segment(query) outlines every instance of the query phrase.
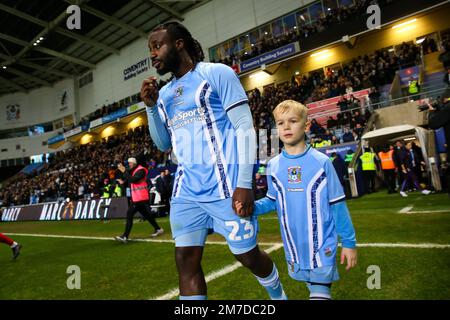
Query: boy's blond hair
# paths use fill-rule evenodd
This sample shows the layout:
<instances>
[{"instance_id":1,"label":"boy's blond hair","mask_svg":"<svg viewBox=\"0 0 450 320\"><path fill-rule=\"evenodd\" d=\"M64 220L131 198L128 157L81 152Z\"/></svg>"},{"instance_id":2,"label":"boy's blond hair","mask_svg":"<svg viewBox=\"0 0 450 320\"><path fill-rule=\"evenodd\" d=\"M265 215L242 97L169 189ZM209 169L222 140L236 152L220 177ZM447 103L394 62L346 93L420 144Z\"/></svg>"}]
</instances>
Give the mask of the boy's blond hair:
<instances>
[{"instance_id":1,"label":"boy's blond hair","mask_svg":"<svg viewBox=\"0 0 450 320\"><path fill-rule=\"evenodd\" d=\"M273 114L275 118L277 113L285 113L291 111L293 111L298 114L302 121L307 122L308 110L306 106L296 101L292 100L285 100L278 104L274 110L273 109Z\"/></svg>"}]
</instances>

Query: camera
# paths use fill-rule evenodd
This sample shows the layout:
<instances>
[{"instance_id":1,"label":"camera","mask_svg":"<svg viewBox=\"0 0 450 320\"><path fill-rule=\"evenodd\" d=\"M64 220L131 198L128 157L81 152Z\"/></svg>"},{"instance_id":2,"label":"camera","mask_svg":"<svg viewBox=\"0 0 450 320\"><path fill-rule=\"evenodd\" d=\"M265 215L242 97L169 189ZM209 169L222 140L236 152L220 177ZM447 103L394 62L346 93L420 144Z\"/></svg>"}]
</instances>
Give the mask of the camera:
<instances>
[{"instance_id":1,"label":"camera","mask_svg":"<svg viewBox=\"0 0 450 320\"><path fill-rule=\"evenodd\" d=\"M121 162L117 160L115 161L114 162L114 163L109 166L113 169L117 169L118 168L118 164Z\"/></svg>"},{"instance_id":2,"label":"camera","mask_svg":"<svg viewBox=\"0 0 450 320\"><path fill-rule=\"evenodd\" d=\"M434 99L430 100L429 104L435 109L437 110L440 107L439 98L438 99ZM428 104L424 104L419 106L418 107L419 112L423 112L424 111L429 110L429 106Z\"/></svg>"}]
</instances>

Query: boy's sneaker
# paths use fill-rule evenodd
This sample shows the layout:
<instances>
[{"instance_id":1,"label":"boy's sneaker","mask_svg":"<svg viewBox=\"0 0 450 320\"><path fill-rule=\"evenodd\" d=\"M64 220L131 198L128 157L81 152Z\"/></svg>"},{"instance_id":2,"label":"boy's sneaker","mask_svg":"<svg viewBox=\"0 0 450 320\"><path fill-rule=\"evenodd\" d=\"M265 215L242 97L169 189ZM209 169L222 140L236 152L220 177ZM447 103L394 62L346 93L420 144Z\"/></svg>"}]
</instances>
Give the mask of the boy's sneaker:
<instances>
[{"instance_id":1,"label":"boy's sneaker","mask_svg":"<svg viewBox=\"0 0 450 320\"><path fill-rule=\"evenodd\" d=\"M123 243L127 243L128 242L128 238L124 236L118 236L114 237L114 239Z\"/></svg>"},{"instance_id":2,"label":"boy's sneaker","mask_svg":"<svg viewBox=\"0 0 450 320\"><path fill-rule=\"evenodd\" d=\"M404 191L400 191L400 195L403 197L408 197L408 196Z\"/></svg>"},{"instance_id":3,"label":"boy's sneaker","mask_svg":"<svg viewBox=\"0 0 450 320\"><path fill-rule=\"evenodd\" d=\"M421 191L422 194L427 195L431 193L431 191L426 189L425 189Z\"/></svg>"},{"instance_id":4,"label":"boy's sneaker","mask_svg":"<svg viewBox=\"0 0 450 320\"><path fill-rule=\"evenodd\" d=\"M18 244L15 247L11 248L13 253L13 258L14 260L19 256L21 248L22 248L22 245Z\"/></svg>"},{"instance_id":5,"label":"boy's sneaker","mask_svg":"<svg viewBox=\"0 0 450 320\"><path fill-rule=\"evenodd\" d=\"M164 230L161 228L157 230L152 234L151 233L151 237L156 237L164 233Z\"/></svg>"}]
</instances>

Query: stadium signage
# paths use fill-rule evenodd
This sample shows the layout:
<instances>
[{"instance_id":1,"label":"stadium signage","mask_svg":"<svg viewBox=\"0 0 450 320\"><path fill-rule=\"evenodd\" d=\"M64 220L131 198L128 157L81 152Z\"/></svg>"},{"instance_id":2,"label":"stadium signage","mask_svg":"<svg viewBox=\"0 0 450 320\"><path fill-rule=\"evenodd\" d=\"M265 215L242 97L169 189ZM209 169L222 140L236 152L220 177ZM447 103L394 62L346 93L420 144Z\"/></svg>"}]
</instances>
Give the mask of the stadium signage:
<instances>
[{"instance_id":1,"label":"stadium signage","mask_svg":"<svg viewBox=\"0 0 450 320\"><path fill-rule=\"evenodd\" d=\"M58 142L63 141L65 139L63 134L59 134L61 135L58 135L49 139L48 138L47 144L49 145L54 144Z\"/></svg>"},{"instance_id":2,"label":"stadium signage","mask_svg":"<svg viewBox=\"0 0 450 320\"><path fill-rule=\"evenodd\" d=\"M399 70L400 82L401 85L408 85L411 78L412 78L417 81L419 80L419 76L420 70L418 66L415 66Z\"/></svg>"},{"instance_id":3,"label":"stadium signage","mask_svg":"<svg viewBox=\"0 0 450 320\"><path fill-rule=\"evenodd\" d=\"M355 153L358 146L358 142L349 142L349 143L344 145L344 144L338 147L334 146L326 146L328 147L317 148L317 150L323 153L329 157L331 157L331 154L334 153L339 154L344 159L346 155L349 150L351 150Z\"/></svg>"},{"instance_id":4,"label":"stadium signage","mask_svg":"<svg viewBox=\"0 0 450 320\"><path fill-rule=\"evenodd\" d=\"M69 137L77 134L82 132L82 128L83 127L79 126L75 128L66 132L63 134L64 138L68 138Z\"/></svg>"},{"instance_id":5,"label":"stadium signage","mask_svg":"<svg viewBox=\"0 0 450 320\"><path fill-rule=\"evenodd\" d=\"M149 65L149 58L146 58L128 67L123 70L124 80L125 81L137 76L137 75L146 71L148 71Z\"/></svg>"},{"instance_id":6,"label":"stadium signage","mask_svg":"<svg viewBox=\"0 0 450 320\"><path fill-rule=\"evenodd\" d=\"M137 111L145 108L145 106L144 102L140 102L137 104L132 105L127 108L127 114L129 114L133 113Z\"/></svg>"},{"instance_id":7,"label":"stadium signage","mask_svg":"<svg viewBox=\"0 0 450 320\"><path fill-rule=\"evenodd\" d=\"M75 220L99 220L108 219L125 218L128 207L128 203L126 197L117 198L97 199L65 202L54 202L6 208L1 215L1 221L52 221Z\"/></svg>"},{"instance_id":8,"label":"stadium signage","mask_svg":"<svg viewBox=\"0 0 450 320\"><path fill-rule=\"evenodd\" d=\"M14 208L8 208L4 210L1 216L1 221L17 221L19 215L22 208L18 207Z\"/></svg>"},{"instance_id":9,"label":"stadium signage","mask_svg":"<svg viewBox=\"0 0 450 320\"><path fill-rule=\"evenodd\" d=\"M103 117L102 118L102 123L106 123L110 122L119 118L127 115L127 108L123 108Z\"/></svg>"},{"instance_id":10,"label":"stadium signage","mask_svg":"<svg viewBox=\"0 0 450 320\"><path fill-rule=\"evenodd\" d=\"M102 124L102 118L97 118L99 119L96 119L90 122L90 128L93 128Z\"/></svg>"},{"instance_id":11,"label":"stadium signage","mask_svg":"<svg viewBox=\"0 0 450 320\"><path fill-rule=\"evenodd\" d=\"M244 72L260 67L261 65L270 63L275 61L292 55L300 51L298 41L281 47L266 53L240 63L240 73Z\"/></svg>"}]
</instances>

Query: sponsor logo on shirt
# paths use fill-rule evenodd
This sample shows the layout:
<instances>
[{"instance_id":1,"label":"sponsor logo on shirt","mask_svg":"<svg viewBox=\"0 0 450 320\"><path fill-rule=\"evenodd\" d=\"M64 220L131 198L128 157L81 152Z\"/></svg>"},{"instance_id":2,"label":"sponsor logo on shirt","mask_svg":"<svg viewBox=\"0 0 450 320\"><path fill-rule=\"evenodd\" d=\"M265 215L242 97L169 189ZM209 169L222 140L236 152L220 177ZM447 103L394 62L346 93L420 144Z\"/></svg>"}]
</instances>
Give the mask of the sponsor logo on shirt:
<instances>
[{"instance_id":1,"label":"sponsor logo on shirt","mask_svg":"<svg viewBox=\"0 0 450 320\"><path fill-rule=\"evenodd\" d=\"M196 108L188 111L180 112L176 114L170 119L168 121L168 125L174 129L177 129L184 126L197 121L204 121L205 119L205 108L203 107L198 107Z\"/></svg>"}]
</instances>

